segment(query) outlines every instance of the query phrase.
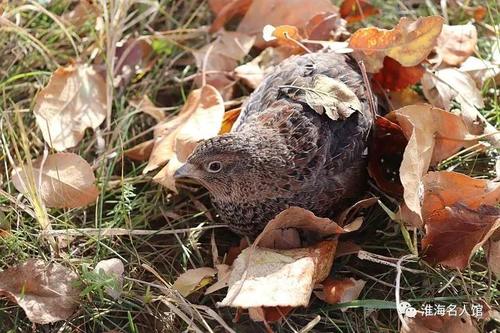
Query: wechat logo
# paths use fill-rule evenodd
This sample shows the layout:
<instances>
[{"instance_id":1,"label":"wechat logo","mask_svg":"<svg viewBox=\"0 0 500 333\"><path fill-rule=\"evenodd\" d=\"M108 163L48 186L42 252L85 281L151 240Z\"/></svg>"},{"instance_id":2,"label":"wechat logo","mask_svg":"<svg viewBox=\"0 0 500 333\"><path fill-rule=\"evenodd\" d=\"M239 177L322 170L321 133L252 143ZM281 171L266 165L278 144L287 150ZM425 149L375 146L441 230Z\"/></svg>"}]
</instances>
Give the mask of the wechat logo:
<instances>
[{"instance_id":1,"label":"wechat logo","mask_svg":"<svg viewBox=\"0 0 500 333\"><path fill-rule=\"evenodd\" d=\"M410 318L414 318L416 316L417 312L417 310L413 307L412 307L410 303L404 301L400 303L399 302L397 309L399 314L400 314L404 315Z\"/></svg>"}]
</instances>

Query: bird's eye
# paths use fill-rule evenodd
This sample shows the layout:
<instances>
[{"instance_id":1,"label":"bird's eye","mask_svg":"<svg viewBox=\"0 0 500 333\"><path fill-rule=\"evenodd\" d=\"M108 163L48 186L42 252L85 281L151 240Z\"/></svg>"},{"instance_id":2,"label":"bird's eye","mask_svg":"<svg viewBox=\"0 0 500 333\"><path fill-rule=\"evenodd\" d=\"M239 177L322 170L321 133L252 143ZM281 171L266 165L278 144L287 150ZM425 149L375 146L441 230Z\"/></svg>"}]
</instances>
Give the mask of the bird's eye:
<instances>
[{"instance_id":1,"label":"bird's eye","mask_svg":"<svg viewBox=\"0 0 500 333\"><path fill-rule=\"evenodd\" d=\"M216 173L222 170L222 163L219 161L210 161L207 166L207 170L212 173Z\"/></svg>"}]
</instances>

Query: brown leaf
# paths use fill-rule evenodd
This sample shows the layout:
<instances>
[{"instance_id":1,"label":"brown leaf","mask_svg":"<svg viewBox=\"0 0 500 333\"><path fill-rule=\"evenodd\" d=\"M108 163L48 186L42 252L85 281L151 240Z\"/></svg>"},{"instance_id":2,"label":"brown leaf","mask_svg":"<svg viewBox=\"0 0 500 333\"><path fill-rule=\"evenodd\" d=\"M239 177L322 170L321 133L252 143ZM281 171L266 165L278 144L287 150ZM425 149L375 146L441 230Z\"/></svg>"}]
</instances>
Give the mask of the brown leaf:
<instances>
[{"instance_id":1,"label":"brown leaf","mask_svg":"<svg viewBox=\"0 0 500 333\"><path fill-rule=\"evenodd\" d=\"M495 234L491 236L489 240L483 245L484 250L488 264L489 270L493 273L497 280L500 280L500 232L497 230Z\"/></svg>"},{"instance_id":2,"label":"brown leaf","mask_svg":"<svg viewBox=\"0 0 500 333\"><path fill-rule=\"evenodd\" d=\"M238 118L240 114L241 110L241 108L235 108L237 109L230 110L224 113L224 116L221 128L219 132L219 135L230 132L234 124Z\"/></svg>"},{"instance_id":3,"label":"brown leaf","mask_svg":"<svg viewBox=\"0 0 500 333\"><path fill-rule=\"evenodd\" d=\"M155 131L155 141L149 162L144 171L146 173L168 163L153 179L170 189L175 191L175 182L173 175L178 168L184 163L186 159L196 146L199 141L216 136L220 130L224 115L224 107L222 98L216 89L211 86L207 85L199 89L193 90L188 97L187 101L177 117L158 125Z\"/></svg>"},{"instance_id":4,"label":"brown leaf","mask_svg":"<svg viewBox=\"0 0 500 333\"><path fill-rule=\"evenodd\" d=\"M500 78L500 66L491 62L471 56L466 59L462 64L459 69L459 71L466 73L472 77L476 84L476 87L480 89L483 87L484 83L493 78L497 84Z\"/></svg>"},{"instance_id":5,"label":"brown leaf","mask_svg":"<svg viewBox=\"0 0 500 333\"><path fill-rule=\"evenodd\" d=\"M462 174L453 172L431 172L422 178L424 191L422 207L422 215L425 226L426 234L422 241L422 246L424 250L426 260L434 264L439 263L451 268L462 269L466 267L470 258L476 251L500 225L500 208L495 207L500 201L500 184L472 178Z\"/></svg>"},{"instance_id":6,"label":"brown leaf","mask_svg":"<svg viewBox=\"0 0 500 333\"><path fill-rule=\"evenodd\" d=\"M344 0L340 7L340 14L348 23L352 23L361 21L370 16L379 14L380 11L375 7L372 6L368 1L364 0Z\"/></svg>"},{"instance_id":7,"label":"brown leaf","mask_svg":"<svg viewBox=\"0 0 500 333\"><path fill-rule=\"evenodd\" d=\"M37 324L46 324L55 322L69 318L75 311L79 303L79 290L75 285L78 279L77 275L71 270L57 263L47 263L42 260L35 259L31 259L24 263L10 268L0 272L0 295L5 296L18 304L25 312L30 321Z\"/></svg>"},{"instance_id":8,"label":"brown leaf","mask_svg":"<svg viewBox=\"0 0 500 333\"><path fill-rule=\"evenodd\" d=\"M216 4L214 0L212 0L210 6L211 8L217 15L210 28L210 32L214 32L219 30L231 19L236 16L242 16L246 13L253 1L254 0L223 0L224 5Z\"/></svg>"},{"instance_id":9,"label":"brown leaf","mask_svg":"<svg viewBox=\"0 0 500 333\"><path fill-rule=\"evenodd\" d=\"M73 208L82 207L94 203L100 193L95 184L96 180L91 166L81 157L73 153L58 153L47 156L47 158L40 157L28 164L18 168L13 172L12 179L13 183L17 190L25 195L30 195L35 187L43 202L48 207L61 208Z\"/></svg>"},{"instance_id":10,"label":"brown leaf","mask_svg":"<svg viewBox=\"0 0 500 333\"><path fill-rule=\"evenodd\" d=\"M322 293L315 293L320 299L330 304L335 304L349 302L357 299L359 296L366 282L367 281L361 280L357 280L353 278L345 279L334 279L328 278L321 283L322 287Z\"/></svg>"},{"instance_id":11,"label":"brown leaf","mask_svg":"<svg viewBox=\"0 0 500 333\"><path fill-rule=\"evenodd\" d=\"M229 283L228 295L217 305L245 308L267 306L307 306L314 286L318 282L324 280L329 273L332 265L337 240L322 241L313 247L288 250L274 250L257 247L251 247L244 250L234 263Z\"/></svg>"},{"instance_id":12,"label":"brown leaf","mask_svg":"<svg viewBox=\"0 0 500 333\"><path fill-rule=\"evenodd\" d=\"M283 236L282 231L288 229L294 228L299 230L312 232L316 235L322 237L349 232L357 230L357 228L349 229L347 225L344 229L329 218L322 218L318 217L308 210L298 207L290 207L279 214L272 220L268 223L264 229L255 240L254 244L257 245L269 248L276 248L276 244L282 244L281 236Z\"/></svg>"},{"instance_id":13,"label":"brown leaf","mask_svg":"<svg viewBox=\"0 0 500 333\"><path fill-rule=\"evenodd\" d=\"M235 1L219 0L208 0L208 4L210 9L214 14L218 14L228 3L234 2Z\"/></svg>"},{"instance_id":14,"label":"brown leaf","mask_svg":"<svg viewBox=\"0 0 500 333\"><path fill-rule=\"evenodd\" d=\"M388 95L389 103L390 103L391 111L399 109L403 107L408 106L414 104L422 104L426 102L419 94L410 88L407 88L400 91L390 91Z\"/></svg>"},{"instance_id":15,"label":"brown leaf","mask_svg":"<svg viewBox=\"0 0 500 333\"><path fill-rule=\"evenodd\" d=\"M165 120L166 116L164 111L162 108L158 107L151 101L147 95L145 95L140 99L132 100L130 101L130 105L131 105L139 111L140 111L150 116L158 122Z\"/></svg>"},{"instance_id":16,"label":"brown leaf","mask_svg":"<svg viewBox=\"0 0 500 333\"><path fill-rule=\"evenodd\" d=\"M113 85L116 87L125 87L137 74L142 74L150 70L154 66L153 51L150 40L146 38L137 39L133 38L128 38L128 39L119 43L116 48L116 61L114 71L114 80Z\"/></svg>"},{"instance_id":17,"label":"brown leaf","mask_svg":"<svg viewBox=\"0 0 500 333\"><path fill-rule=\"evenodd\" d=\"M454 66L459 65L475 52L477 41L477 31L475 27L472 23L464 25L458 25L452 26L444 24L442 30L442 31L437 40L437 44L435 49L439 59L449 65Z\"/></svg>"},{"instance_id":18,"label":"brown leaf","mask_svg":"<svg viewBox=\"0 0 500 333\"><path fill-rule=\"evenodd\" d=\"M478 329L474 325L470 315L466 312L459 316L455 315L455 316L446 315L442 316L426 316L419 314L414 318L405 317L405 325L402 325L400 333L434 333L438 332L443 333L479 333ZM457 312L460 314L463 309L457 308Z\"/></svg>"},{"instance_id":19,"label":"brown leaf","mask_svg":"<svg viewBox=\"0 0 500 333\"><path fill-rule=\"evenodd\" d=\"M124 155L129 159L141 162L147 161L149 159L154 146L154 139L153 139L140 143L135 146L124 151Z\"/></svg>"},{"instance_id":20,"label":"brown leaf","mask_svg":"<svg viewBox=\"0 0 500 333\"><path fill-rule=\"evenodd\" d=\"M90 0L80 0L76 6L71 11L64 13L61 17L62 20L74 26L79 27L85 24L89 20L97 18L99 14L99 8Z\"/></svg>"},{"instance_id":21,"label":"brown leaf","mask_svg":"<svg viewBox=\"0 0 500 333\"><path fill-rule=\"evenodd\" d=\"M82 139L87 128L96 129L104 120L106 116L106 83L92 67L84 64L74 64L56 70L51 77L49 83L37 94L33 111L38 125L42 132L45 141L53 148L59 151L76 146Z\"/></svg>"},{"instance_id":22,"label":"brown leaf","mask_svg":"<svg viewBox=\"0 0 500 333\"><path fill-rule=\"evenodd\" d=\"M346 209L334 219L338 220L338 225L343 226L349 225L357 216L358 212L362 210L370 207L377 203L378 199L377 197L371 197L363 199L358 201Z\"/></svg>"},{"instance_id":23,"label":"brown leaf","mask_svg":"<svg viewBox=\"0 0 500 333\"><path fill-rule=\"evenodd\" d=\"M267 323L279 321L287 316L295 307L283 306L278 306L276 307L267 307L249 308L249 315L252 320L258 322L265 322Z\"/></svg>"},{"instance_id":24,"label":"brown leaf","mask_svg":"<svg viewBox=\"0 0 500 333\"><path fill-rule=\"evenodd\" d=\"M265 46L265 42L262 37L262 31L264 26L268 24L274 26L287 25L294 26L301 30L305 27L309 19L322 12L337 12L337 8L328 0L316 0L312 2L307 0L253 0L253 1L238 27L236 31L257 37L255 44L258 48Z\"/></svg>"},{"instance_id":25,"label":"brown leaf","mask_svg":"<svg viewBox=\"0 0 500 333\"><path fill-rule=\"evenodd\" d=\"M229 100L232 96L232 89L234 82L227 75L236 68L238 64L249 52L253 45L255 38L242 33L236 32L221 31L213 42L199 49L192 52L199 70L204 70L212 73L205 73L205 77L206 83L215 87L219 92L224 93L224 98ZM201 75L196 78L195 82L200 87L203 82Z\"/></svg>"},{"instance_id":26,"label":"brown leaf","mask_svg":"<svg viewBox=\"0 0 500 333\"><path fill-rule=\"evenodd\" d=\"M420 200L418 194L421 178L427 171L430 165L434 165L457 152L463 147L467 147L477 141L476 137L470 134L461 118L456 115L428 105L412 105L392 112L386 117L400 126L405 136L409 140L404 153L400 168L400 177L404 190L404 200L409 209L417 214L420 214Z\"/></svg>"},{"instance_id":27,"label":"brown leaf","mask_svg":"<svg viewBox=\"0 0 500 333\"><path fill-rule=\"evenodd\" d=\"M386 193L397 197L401 197L403 193L403 189L400 178L399 171L403 157L404 150L408 142L400 126L383 117L377 117L375 124L375 128L373 136L369 143L369 150L368 171L370 176L375 182L380 189Z\"/></svg>"},{"instance_id":28,"label":"brown leaf","mask_svg":"<svg viewBox=\"0 0 500 333\"><path fill-rule=\"evenodd\" d=\"M351 241L339 241L336 251L335 255L335 259L344 256L352 254L357 254L362 248L358 245L355 243Z\"/></svg>"},{"instance_id":29,"label":"brown leaf","mask_svg":"<svg viewBox=\"0 0 500 333\"><path fill-rule=\"evenodd\" d=\"M212 281L213 276L217 273L216 269L209 267L200 267L202 268L190 269L183 273L177 278L172 286L172 288L177 290L182 296L186 297L191 294L191 293L204 287Z\"/></svg>"},{"instance_id":30,"label":"brown leaf","mask_svg":"<svg viewBox=\"0 0 500 333\"><path fill-rule=\"evenodd\" d=\"M205 290L205 295L210 294L216 291L226 287L228 286L229 278L231 274L232 268L232 267L226 264L217 264L219 265L215 265L215 266L217 270L217 280L215 283L208 287L206 291Z\"/></svg>"},{"instance_id":31,"label":"brown leaf","mask_svg":"<svg viewBox=\"0 0 500 333\"><path fill-rule=\"evenodd\" d=\"M350 35L346 28L346 21L340 17L337 12L324 12L316 15L311 18L307 23L304 29L304 33L307 38L311 40L321 41L321 40L325 41L332 40L336 41L341 40L345 40Z\"/></svg>"},{"instance_id":32,"label":"brown leaf","mask_svg":"<svg viewBox=\"0 0 500 333\"><path fill-rule=\"evenodd\" d=\"M372 80L375 90L386 89L392 91L399 91L419 82L425 71L423 67L419 65L408 67L404 67L390 57L384 57L383 68L372 76Z\"/></svg>"},{"instance_id":33,"label":"brown leaf","mask_svg":"<svg viewBox=\"0 0 500 333\"><path fill-rule=\"evenodd\" d=\"M438 16L431 16L427 17L422 17L415 21L405 17L401 18L399 22L394 29L390 30L381 29L373 27L360 29L353 34L349 42L349 47L357 50L360 58L364 61L367 71L371 73L377 73L383 66L383 61L386 56L391 57L405 67L415 66L421 63L432 50L441 31L443 23L443 18Z\"/></svg>"},{"instance_id":34,"label":"brown leaf","mask_svg":"<svg viewBox=\"0 0 500 333\"><path fill-rule=\"evenodd\" d=\"M254 90L261 83L265 75L271 72L273 68L289 55L281 48L268 47L264 50L255 58L251 61L235 68L234 72L236 77L241 79L245 84Z\"/></svg>"}]
</instances>

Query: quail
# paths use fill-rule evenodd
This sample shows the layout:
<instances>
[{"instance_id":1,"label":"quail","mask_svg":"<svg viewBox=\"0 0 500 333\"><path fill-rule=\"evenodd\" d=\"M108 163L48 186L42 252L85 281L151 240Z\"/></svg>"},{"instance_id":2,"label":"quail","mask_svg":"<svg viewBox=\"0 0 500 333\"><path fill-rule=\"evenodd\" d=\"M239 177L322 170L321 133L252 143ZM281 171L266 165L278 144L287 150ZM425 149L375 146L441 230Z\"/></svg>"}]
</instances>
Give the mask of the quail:
<instances>
[{"instance_id":1,"label":"quail","mask_svg":"<svg viewBox=\"0 0 500 333\"><path fill-rule=\"evenodd\" d=\"M176 179L187 177L198 182L209 191L212 201L220 217L234 232L244 235L254 235L261 231L270 220L289 206L298 206L309 210L321 217L331 217L362 194L366 181L366 156L368 139L374 119L370 110L363 78L357 62L351 56L330 52L318 52L288 58L274 69L248 98L231 132L200 142L186 162L175 174ZM333 117L325 112L318 112L318 107L325 99L324 92L306 95L300 92L314 91L317 78L326 78L335 83L330 93L342 116ZM355 96L357 103L346 106L342 99L342 95Z\"/></svg>"}]
</instances>

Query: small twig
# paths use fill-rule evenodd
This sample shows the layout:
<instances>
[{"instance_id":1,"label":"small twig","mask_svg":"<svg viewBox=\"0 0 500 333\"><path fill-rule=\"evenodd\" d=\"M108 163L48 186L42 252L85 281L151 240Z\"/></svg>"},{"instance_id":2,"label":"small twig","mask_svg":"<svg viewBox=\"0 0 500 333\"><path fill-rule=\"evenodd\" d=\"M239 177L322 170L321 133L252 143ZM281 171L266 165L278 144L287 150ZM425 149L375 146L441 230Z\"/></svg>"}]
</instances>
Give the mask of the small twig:
<instances>
[{"instance_id":1,"label":"small twig","mask_svg":"<svg viewBox=\"0 0 500 333\"><path fill-rule=\"evenodd\" d=\"M402 270L404 267L401 266L403 261L406 260L416 258L416 256L412 254L407 255L403 256L397 261L396 268L396 281L395 296L397 312L399 318L404 328L408 329L407 323L404 319L403 314L399 312L400 306L400 282L401 278Z\"/></svg>"},{"instance_id":2,"label":"small twig","mask_svg":"<svg viewBox=\"0 0 500 333\"><path fill-rule=\"evenodd\" d=\"M372 129L374 129L377 112L376 111L377 109L375 103L374 95L372 91L370 82L368 78L365 66L363 61L362 60L358 61L358 62L366 89L367 97L369 105L369 107L371 111L373 119L372 125Z\"/></svg>"},{"instance_id":3,"label":"small twig","mask_svg":"<svg viewBox=\"0 0 500 333\"><path fill-rule=\"evenodd\" d=\"M398 259L384 256L372 253L363 250L359 250L361 251L358 251L358 258L362 260L366 260L377 263L397 268L397 263L394 263L390 261L395 261ZM400 269L410 272L415 274L426 273L425 271L407 268L405 267L400 267ZM413 253L412 256L414 256Z\"/></svg>"}]
</instances>

